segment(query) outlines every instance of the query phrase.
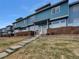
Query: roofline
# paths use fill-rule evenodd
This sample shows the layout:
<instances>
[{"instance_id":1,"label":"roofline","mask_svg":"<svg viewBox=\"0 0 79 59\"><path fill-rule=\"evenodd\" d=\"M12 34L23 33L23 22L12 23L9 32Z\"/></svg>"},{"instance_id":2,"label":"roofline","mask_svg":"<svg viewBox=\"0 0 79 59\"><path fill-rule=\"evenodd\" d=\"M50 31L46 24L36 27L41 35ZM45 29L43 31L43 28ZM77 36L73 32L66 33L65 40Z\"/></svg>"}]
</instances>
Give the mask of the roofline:
<instances>
[{"instance_id":1,"label":"roofline","mask_svg":"<svg viewBox=\"0 0 79 59\"><path fill-rule=\"evenodd\" d=\"M2 30L7 28L5 27L6 28L2 28Z\"/></svg>"},{"instance_id":2,"label":"roofline","mask_svg":"<svg viewBox=\"0 0 79 59\"><path fill-rule=\"evenodd\" d=\"M57 3L44 9L45 9L34 13L26 17L23 20L20 20L22 21L29 18L28 18L37 14L51 8L55 7L62 4L68 2L68 0L64 0ZM13 24L18 23L18 22L15 22ZM20 22L20 21L19 21Z\"/></svg>"},{"instance_id":3,"label":"roofline","mask_svg":"<svg viewBox=\"0 0 79 59\"><path fill-rule=\"evenodd\" d=\"M27 18L28 18L37 14L46 10L51 8L62 4L66 2L68 2L68 0L65 0L61 1L47 8L41 11L37 12L36 12L26 17Z\"/></svg>"},{"instance_id":4,"label":"roofline","mask_svg":"<svg viewBox=\"0 0 79 59\"><path fill-rule=\"evenodd\" d=\"M24 17L22 20L16 21L11 24L14 24L20 22L24 20Z\"/></svg>"},{"instance_id":5,"label":"roofline","mask_svg":"<svg viewBox=\"0 0 79 59\"><path fill-rule=\"evenodd\" d=\"M36 9L35 11L39 11L39 10L52 5L50 4L52 3L50 3L43 5L43 6Z\"/></svg>"},{"instance_id":6,"label":"roofline","mask_svg":"<svg viewBox=\"0 0 79 59\"><path fill-rule=\"evenodd\" d=\"M75 1L77 2L74 2L70 4L69 3L69 7L71 7L75 5L79 4L79 1Z\"/></svg>"},{"instance_id":7,"label":"roofline","mask_svg":"<svg viewBox=\"0 0 79 59\"><path fill-rule=\"evenodd\" d=\"M9 26L5 26L8 27L13 25L7 25Z\"/></svg>"},{"instance_id":8,"label":"roofline","mask_svg":"<svg viewBox=\"0 0 79 59\"><path fill-rule=\"evenodd\" d=\"M23 17L19 17L23 19L16 21L11 24L13 24L23 21L25 19ZM19 19L18 17L17 19ZM15 20L16 20L16 19L15 18Z\"/></svg>"}]
</instances>

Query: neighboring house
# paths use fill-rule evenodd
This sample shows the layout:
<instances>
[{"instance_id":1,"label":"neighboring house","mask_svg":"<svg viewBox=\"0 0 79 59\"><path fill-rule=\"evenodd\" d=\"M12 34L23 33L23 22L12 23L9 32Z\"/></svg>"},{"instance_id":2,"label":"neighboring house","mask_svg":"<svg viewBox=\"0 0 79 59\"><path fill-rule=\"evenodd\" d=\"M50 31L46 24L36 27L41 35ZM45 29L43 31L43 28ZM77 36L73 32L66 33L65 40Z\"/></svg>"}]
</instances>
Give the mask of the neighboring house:
<instances>
[{"instance_id":1,"label":"neighboring house","mask_svg":"<svg viewBox=\"0 0 79 59\"><path fill-rule=\"evenodd\" d=\"M17 21L13 23L13 27L14 33L17 33L22 31L26 28L24 28L25 24L23 20L23 18L19 18L15 20Z\"/></svg>"},{"instance_id":2,"label":"neighboring house","mask_svg":"<svg viewBox=\"0 0 79 59\"><path fill-rule=\"evenodd\" d=\"M0 38L2 35L2 29L0 29Z\"/></svg>"},{"instance_id":3,"label":"neighboring house","mask_svg":"<svg viewBox=\"0 0 79 59\"><path fill-rule=\"evenodd\" d=\"M7 36L7 32L6 28L2 28L2 36Z\"/></svg>"},{"instance_id":4,"label":"neighboring house","mask_svg":"<svg viewBox=\"0 0 79 59\"><path fill-rule=\"evenodd\" d=\"M33 23L35 18L34 17L36 16L32 15L30 15L26 17L27 18L23 20L27 22L28 23L24 26L26 26L27 31L34 31L34 23Z\"/></svg>"},{"instance_id":5,"label":"neighboring house","mask_svg":"<svg viewBox=\"0 0 79 59\"><path fill-rule=\"evenodd\" d=\"M18 18L18 20L15 20L17 21L13 23L14 33L15 36L20 36L31 35L33 32L34 31L33 27L33 23L32 20L31 22L32 18L28 16L29 17L22 18Z\"/></svg>"},{"instance_id":6,"label":"neighboring house","mask_svg":"<svg viewBox=\"0 0 79 59\"><path fill-rule=\"evenodd\" d=\"M79 26L79 1L77 1L75 2L70 4L69 7L69 20L68 18L69 22L68 20L68 26Z\"/></svg>"},{"instance_id":7,"label":"neighboring house","mask_svg":"<svg viewBox=\"0 0 79 59\"><path fill-rule=\"evenodd\" d=\"M13 26L12 25L8 25L6 28L7 34L7 36L13 36Z\"/></svg>"}]
</instances>

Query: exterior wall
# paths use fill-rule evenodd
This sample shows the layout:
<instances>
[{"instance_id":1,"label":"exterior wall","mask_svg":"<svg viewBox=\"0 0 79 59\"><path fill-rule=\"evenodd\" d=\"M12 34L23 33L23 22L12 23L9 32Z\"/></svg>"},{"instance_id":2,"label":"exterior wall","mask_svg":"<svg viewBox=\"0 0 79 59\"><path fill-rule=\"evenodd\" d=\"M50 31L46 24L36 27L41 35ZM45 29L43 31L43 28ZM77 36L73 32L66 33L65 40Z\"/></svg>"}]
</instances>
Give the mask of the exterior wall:
<instances>
[{"instance_id":1,"label":"exterior wall","mask_svg":"<svg viewBox=\"0 0 79 59\"><path fill-rule=\"evenodd\" d=\"M25 27L29 26L27 25L27 21L29 20L25 19L23 20L25 25L23 26Z\"/></svg>"},{"instance_id":2,"label":"exterior wall","mask_svg":"<svg viewBox=\"0 0 79 59\"><path fill-rule=\"evenodd\" d=\"M29 25L33 25L34 23L33 24L35 17L35 15L30 17L27 19L27 23L28 27Z\"/></svg>"},{"instance_id":3,"label":"exterior wall","mask_svg":"<svg viewBox=\"0 0 79 59\"><path fill-rule=\"evenodd\" d=\"M27 24L25 20L24 20L22 21L21 21L17 23L13 24L13 30L14 28L13 34L16 35L16 33L23 32L26 30L24 29L20 30L18 29L14 29L20 27L22 28L26 26L24 25Z\"/></svg>"},{"instance_id":4,"label":"exterior wall","mask_svg":"<svg viewBox=\"0 0 79 59\"><path fill-rule=\"evenodd\" d=\"M51 22L51 25L50 23L49 28L53 28L66 27L67 25L66 20L67 19L63 17L67 17L69 14L68 10L69 12L69 6L67 1L66 3L64 3L55 7L54 6L51 10L51 20L50 18ZM59 7L59 11L55 13L55 8L58 7ZM60 19L63 18L65 19Z\"/></svg>"},{"instance_id":5,"label":"exterior wall","mask_svg":"<svg viewBox=\"0 0 79 59\"><path fill-rule=\"evenodd\" d=\"M34 31L34 26L29 26L28 29L28 31Z\"/></svg>"},{"instance_id":6,"label":"exterior wall","mask_svg":"<svg viewBox=\"0 0 79 59\"><path fill-rule=\"evenodd\" d=\"M0 38L2 35L2 29L0 29Z\"/></svg>"},{"instance_id":7,"label":"exterior wall","mask_svg":"<svg viewBox=\"0 0 79 59\"><path fill-rule=\"evenodd\" d=\"M41 30L40 32L43 34L46 34L47 32L48 26L46 25L42 25L44 26L40 26Z\"/></svg>"},{"instance_id":8,"label":"exterior wall","mask_svg":"<svg viewBox=\"0 0 79 59\"><path fill-rule=\"evenodd\" d=\"M69 10L69 14L68 25L71 26L79 26L79 4L73 6L71 6Z\"/></svg>"},{"instance_id":9,"label":"exterior wall","mask_svg":"<svg viewBox=\"0 0 79 59\"><path fill-rule=\"evenodd\" d=\"M35 30L39 35L39 33L46 34L47 32L48 26L46 25L37 25L35 26Z\"/></svg>"},{"instance_id":10,"label":"exterior wall","mask_svg":"<svg viewBox=\"0 0 79 59\"><path fill-rule=\"evenodd\" d=\"M54 13L54 8L58 7L58 6L52 8L51 11L51 20L57 19L62 17L67 16L69 15L68 10L69 12L69 5L67 1L66 3L64 3L60 5L59 4L59 10L60 8L59 12Z\"/></svg>"},{"instance_id":11,"label":"exterior wall","mask_svg":"<svg viewBox=\"0 0 79 59\"><path fill-rule=\"evenodd\" d=\"M35 30L36 32L39 28L39 26L37 25L35 25Z\"/></svg>"},{"instance_id":12,"label":"exterior wall","mask_svg":"<svg viewBox=\"0 0 79 59\"><path fill-rule=\"evenodd\" d=\"M8 31L7 34L12 34L12 32L10 31Z\"/></svg>"},{"instance_id":13,"label":"exterior wall","mask_svg":"<svg viewBox=\"0 0 79 59\"><path fill-rule=\"evenodd\" d=\"M2 31L2 36L6 36L7 34L6 28L3 28Z\"/></svg>"},{"instance_id":14,"label":"exterior wall","mask_svg":"<svg viewBox=\"0 0 79 59\"><path fill-rule=\"evenodd\" d=\"M13 32L13 26L8 26L6 27L7 35L5 36L13 36L14 35Z\"/></svg>"},{"instance_id":15,"label":"exterior wall","mask_svg":"<svg viewBox=\"0 0 79 59\"><path fill-rule=\"evenodd\" d=\"M19 21L21 22L18 22L14 24L14 28L20 27L24 27L25 25L24 21Z\"/></svg>"},{"instance_id":16,"label":"exterior wall","mask_svg":"<svg viewBox=\"0 0 79 59\"><path fill-rule=\"evenodd\" d=\"M18 29L14 30L14 33L17 33L27 31L25 30L16 30Z\"/></svg>"},{"instance_id":17,"label":"exterior wall","mask_svg":"<svg viewBox=\"0 0 79 59\"><path fill-rule=\"evenodd\" d=\"M66 19L62 19L60 20L52 21L49 27L52 28L57 28L62 27L66 27Z\"/></svg>"},{"instance_id":18,"label":"exterior wall","mask_svg":"<svg viewBox=\"0 0 79 59\"><path fill-rule=\"evenodd\" d=\"M47 9L49 10L46 10L37 14L36 15L34 22L35 21L36 22L46 20L50 18L51 16L51 9Z\"/></svg>"}]
</instances>

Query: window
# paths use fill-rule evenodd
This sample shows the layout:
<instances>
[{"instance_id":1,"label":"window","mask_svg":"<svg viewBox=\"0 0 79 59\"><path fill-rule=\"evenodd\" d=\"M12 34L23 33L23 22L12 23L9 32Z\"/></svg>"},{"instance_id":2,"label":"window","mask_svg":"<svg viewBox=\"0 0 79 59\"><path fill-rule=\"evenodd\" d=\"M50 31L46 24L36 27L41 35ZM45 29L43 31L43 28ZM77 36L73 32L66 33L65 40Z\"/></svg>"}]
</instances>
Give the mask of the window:
<instances>
[{"instance_id":1,"label":"window","mask_svg":"<svg viewBox=\"0 0 79 59\"><path fill-rule=\"evenodd\" d=\"M60 11L60 6L56 6L58 7L55 7L55 13L59 13Z\"/></svg>"},{"instance_id":2,"label":"window","mask_svg":"<svg viewBox=\"0 0 79 59\"><path fill-rule=\"evenodd\" d=\"M30 18L33 23L35 19L35 16L33 16L31 17Z\"/></svg>"},{"instance_id":3,"label":"window","mask_svg":"<svg viewBox=\"0 0 79 59\"><path fill-rule=\"evenodd\" d=\"M58 21L54 21L53 24L58 24L60 22Z\"/></svg>"},{"instance_id":4,"label":"window","mask_svg":"<svg viewBox=\"0 0 79 59\"><path fill-rule=\"evenodd\" d=\"M65 19L61 20L61 23L64 23L65 21Z\"/></svg>"},{"instance_id":5,"label":"window","mask_svg":"<svg viewBox=\"0 0 79 59\"><path fill-rule=\"evenodd\" d=\"M52 8L51 14L54 13L55 13L55 8Z\"/></svg>"},{"instance_id":6,"label":"window","mask_svg":"<svg viewBox=\"0 0 79 59\"><path fill-rule=\"evenodd\" d=\"M52 13L54 13L55 14L60 12L60 6L58 6L53 8L52 9Z\"/></svg>"}]
</instances>

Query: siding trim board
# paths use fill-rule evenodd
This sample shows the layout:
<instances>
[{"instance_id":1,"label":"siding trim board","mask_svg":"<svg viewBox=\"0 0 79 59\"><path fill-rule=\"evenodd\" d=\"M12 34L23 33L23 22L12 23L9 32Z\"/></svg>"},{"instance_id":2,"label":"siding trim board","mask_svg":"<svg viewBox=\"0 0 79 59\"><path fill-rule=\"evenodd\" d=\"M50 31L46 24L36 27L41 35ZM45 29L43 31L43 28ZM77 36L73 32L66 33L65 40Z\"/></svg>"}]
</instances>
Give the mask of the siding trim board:
<instances>
[{"instance_id":1,"label":"siding trim board","mask_svg":"<svg viewBox=\"0 0 79 59\"><path fill-rule=\"evenodd\" d=\"M35 10L36 12L46 9L50 6L51 6L51 3L49 3Z\"/></svg>"},{"instance_id":2,"label":"siding trim board","mask_svg":"<svg viewBox=\"0 0 79 59\"><path fill-rule=\"evenodd\" d=\"M49 19L52 20L50 21L55 20L63 18L68 18L69 15L64 15L64 16L53 18Z\"/></svg>"},{"instance_id":3,"label":"siding trim board","mask_svg":"<svg viewBox=\"0 0 79 59\"><path fill-rule=\"evenodd\" d=\"M75 1L77 2L74 2L70 4L69 3L69 7L71 7L75 5L79 4L79 1Z\"/></svg>"}]
</instances>

